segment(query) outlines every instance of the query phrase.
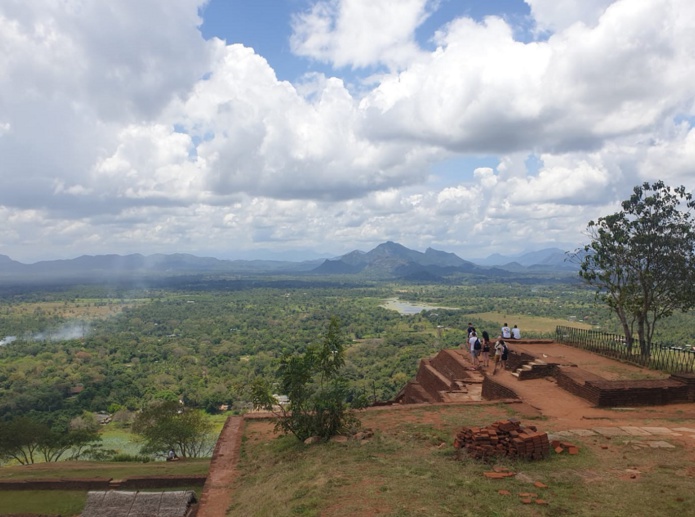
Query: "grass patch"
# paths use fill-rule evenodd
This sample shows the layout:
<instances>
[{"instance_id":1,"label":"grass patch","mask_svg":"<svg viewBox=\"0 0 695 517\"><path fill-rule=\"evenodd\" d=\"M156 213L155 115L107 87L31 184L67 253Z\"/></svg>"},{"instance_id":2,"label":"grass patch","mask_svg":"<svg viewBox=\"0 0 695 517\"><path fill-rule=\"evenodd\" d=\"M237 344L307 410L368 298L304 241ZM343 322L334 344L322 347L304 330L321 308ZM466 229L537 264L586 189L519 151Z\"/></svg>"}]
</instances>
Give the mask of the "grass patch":
<instances>
[{"instance_id":1,"label":"grass patch","mask_svg":"<svg viewBox=\"0 0 695 517\"><path fill-rule=\"evenodd\" d=\"M629 441L573 440L582 449L579 455L556 454L541 462L498 460L494 466L466 459L457 460L452 443L455 432L463 425L484 425L510 416L509 405L466 407L442 406L412 410L372 411L361 415L364 425L375 430L375 437L369 442L330 443L306 446L292 437L274 437L244 441L239 477L235 486L230 515L261 516L352 516L367 515L412 516L576 516L580 517L634 515L667 516L687 513L695 502L689 476L681 475L692 461L680 446L674 450L634 449ZM489 480L482 475L496 466L511 469L518 476L501 480ZM534 493L549 504L522 504L519 493ZM256 422L249 421L246 431L257 438L263 435ZM548 488L535 488L536 480L546 484ZM500 495L498 490L508 490L512 495ZM543 431L543 422L535 423Z\"/></svg>"},{"instance_id":2,"label":"grass patch","mask_svg":"<svg viewBox=\"0 0 695 517\"><path fill-rule=\"evenodd\" d=\"M466 316L471 320L498 321L501 329L503 323L506 322L511 326L516 325L521 329L522 339L524 336L524 332L545 333L554 333L557 326L566 326L570 325L575 328L590 330L593 326L582 322L570 321L560 318L536 317L528 315L513 314L494 311L495 312L489 312L469 314ZM489 333L493 335L497 330Z\"/></svg>"},{"instance_id":3,"label":"grass patch","mask_svg":"<svg viewBox=\"0 0 695 517\"><path fill-rule=\"evenodd\" d=\"M87 491L35 490L37 491L0 491L0 511L5 514L67 515L79 515L82 511L86 502Z\"/></svg>"}]
</instances>

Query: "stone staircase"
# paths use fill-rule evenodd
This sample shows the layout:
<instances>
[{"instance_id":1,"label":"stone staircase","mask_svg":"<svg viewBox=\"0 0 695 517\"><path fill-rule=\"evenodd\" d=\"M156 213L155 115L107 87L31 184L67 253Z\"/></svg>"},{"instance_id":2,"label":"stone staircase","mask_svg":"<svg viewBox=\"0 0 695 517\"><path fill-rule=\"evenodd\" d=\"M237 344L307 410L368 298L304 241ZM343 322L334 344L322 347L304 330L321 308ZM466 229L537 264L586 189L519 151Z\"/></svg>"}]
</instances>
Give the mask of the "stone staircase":
<instances>
[{"instance_id":1,"label":"stone staircase","mask_svg":"<svg viewBox=\"0 0 695 517\"><path fill-rule=\"evenodd\" d=\"M443 349L436 356L421 360L415 380L409 381L394 399L394 403L446 403L482 400L482 390L483 374L473 369L468 361L459 350Z\"/></svg>"},{"instance_id":2,"label":"stone staircase","mask_svg":"<svg viewBox=\"0 0 695 517\"><path fill-rule=\"evenodd\" d=\"M521 380L535 379L553 376L556 368L558 364L552 363L548 363L539 359L535 359L530 361L525 361L514 370L511 375Z\"/></svg>"}]
</instances>

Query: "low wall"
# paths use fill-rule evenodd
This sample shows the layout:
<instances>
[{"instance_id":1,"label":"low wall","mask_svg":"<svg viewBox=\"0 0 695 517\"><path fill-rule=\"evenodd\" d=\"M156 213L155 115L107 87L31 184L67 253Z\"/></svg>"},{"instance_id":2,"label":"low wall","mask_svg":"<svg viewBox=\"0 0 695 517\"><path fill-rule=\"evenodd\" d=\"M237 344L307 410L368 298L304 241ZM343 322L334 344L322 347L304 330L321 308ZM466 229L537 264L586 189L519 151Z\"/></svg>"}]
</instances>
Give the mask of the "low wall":
<instances>
[{"instance_id":1,"label":"low wall","mask_svg":"<svg viewBox=\"0 0 695 517\"><path fill-rule=\"evenodd\" d=\"M451 390L451 381L445 377L432 366L430 359L422 359L415 378L416 382L436 401L441 403L442 399L440 392Z\"/></svg>"},{"instance_id":2,"label":"low wall","mask_svg":"<svg viewBox=\"0 0 695 517\"><path fill-rule=\"evenodd\" d=\"M527 370L523 369L518 372L518 380L526 380L543 378L548 377L554 377L556 372L557 364L550 363L545 365L535 364L532 368Z\"/></svg>"},{"instance_id":3,"label":"low wall","mask_svg":"<svg viewBox=\"0 0 695 517\"><path fill-rule=\"evenodd\" d=\"M537 358L535 356L522 352L515 351L510 348L508 354L507 367L510 371L514 371L518 368L527 363L535 360ZM491 361L494 354L494 351L491 351Z\"/></svg>"},{"instance_id":4,"label":"low wall","mask_svg":"<svg viewBox=\"0 0 695 517\"><path fill-rule=\"evenodd\" d=\"M604 381L586 383L598 389L599 395L597 406L602 407L612 407L646 405L662 405L688 401L688 388L685 384L669 379L662 380Z\"/></svg>"},{"instance_id":5,"label":"low wall","mask_svg":"<svg viewBox=\"0 0 695 517\"><path fill-rule=\"evenodd\" d=\"M567 367L561 366L556 368L556 372L555 376L558 386L564 389L570 393L585 399L595 405L598 405L600 396L599 390L596 386L588 385L586 381L603 381L604 379L599 376L575 367Z\"/></svg>"},{"instance_id":6,"label":"low wall","mask_svg":"<svg viewBox=\"0 0 695 517\"><path fill-rule=\"evenodd\" d=\"M692 386L673 378L660 380L641 380L609 381L589 372L574 367L557 367L555 375L558 386L575 395L585 399L599 407L612 407L662 405L666 404L692 401L693 391L695 387L695 377Z\"/></svg>"},{"instance_id":7,"label":"low wall","mask_svg":"<svg viewBox=\"0 0 695 517\"><path fill-rule=\"evenodd\" d=\"M173 476L134 477L118 480L114 480L110 478L66 478L23 480L0 480L0 491L7 490L108 490L116 487L121 488L142 489L199 486L204 486L207 475L199 475Z\"/></svg>"},{"instance_id":8,"label":"low wall","mask_svg":"<svg viewBox=\"0 0 695 517\"><path fill-rule=\"evenodd\" d=\"M9 490L108 490L110 486L111 478L74 478L70 479L62 478L55 478L53 479L15 480L0 480L0 491Z\"/></svg>"},{"instance_id":9,"label":"low wall","mask_svg":"<svg viewBox=\"0 0 695 517\"><path fill-rule=\"evenodd\" d=\"M402 404L410 404L426 402L438 402L417 382L413 381L409 381L396 396L393 400L393 403Z\"/></svg>"},{"instance_id":10,"label":"low wall","mask_svg":"<svg viewBox=\"0 0 695 517\"><path fill-rule=\"evenodd\" d=\"M511 389L496 382L490 375L486 375L483 380L482 387L482 398L486 400L515 399L519 398L517 394Z\"/></svg>"},{"instance_id":11,"label":"low wall","mask_svg":"<svg viewBox=\"0 0 695 517\"><path fill-rule=\"evenodd\" d=\"M688 402L695 402L695 374L689 373L682 373L678 374L672 374L670 379L675 380L684 384L688 387Z\"/></svg>"},{"instance_id":12,"label":"low wall","mask_svg":"<svg viewBox=\"0 0 695 517\"><path fill-rule=\"evenodd\" d=\"M120 488L140 489L161 488L175 488L197 486L203 486L207 478L207 475L173 475L169 476L146 477L144 476L132 477L117 481Z\"/></svg>"},{"instance_id":13,"label":"low wall","mask_svg":"<svg viewBox=\"0 0 695 517\"><path fill-rule=\"evenodd\" d=\"M450 379L469 379L470 377L465 365L455 358L452 354L457 354L457 352L446 350L442 350L434 357L430 359L432 366Z\"/></svg>"}]
</instances>

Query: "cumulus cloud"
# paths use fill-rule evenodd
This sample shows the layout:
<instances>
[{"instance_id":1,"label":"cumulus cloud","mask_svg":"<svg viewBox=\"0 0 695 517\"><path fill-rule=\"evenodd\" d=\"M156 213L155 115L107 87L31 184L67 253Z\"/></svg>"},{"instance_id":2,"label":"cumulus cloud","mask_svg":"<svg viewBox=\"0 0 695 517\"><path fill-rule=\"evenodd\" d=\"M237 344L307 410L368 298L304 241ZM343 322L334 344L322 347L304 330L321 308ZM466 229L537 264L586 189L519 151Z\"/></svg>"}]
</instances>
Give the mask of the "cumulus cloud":
<instances>
[{"instance_id":1,"label":"cumulus cloud","mask_svg":"<svg viewBox=\"0 0 695 517\"><path fill-rule=\"evenodd\" d=\"M540 30L556 32L578 23L594 27L607 8L617 0L523 0L530 6L532 15L537 25Z\"/></svg>"},{"instance_id":2,"label":"cumulus cloud","mask_svg":"<svg viewBox=\"0 0 695 517\"><path fill-rule=\"evenodd\" d=\"M433 0L381 0L377 2L370 0L322 0L317 2L307 11L294 15L291 48L296 54L329 63L337 68L346 67L360 68L381 65L394 69L406 66L421 54L414 36L416 28L424 22L434 4Z\"/></svg>"},{"instance_id":3,"label":"cumulus cloud","mask_svg":"<svg viewBox=\"0 0 695 517\"><path fill-rule=\"evenodd\" d=\"M694 33L683 20L695 16L695 5L684 1L662 2L617 2L600 19L596 28L575 25L544 42L522 43L514 40L512 29L500 18L491 17L480 23L464 18L451 23L438 37L440 46L426 60L386 79L361 102L373 138L402 138L433 143L457 152L506 153L526 149L555 152L598 149L608 139L651 130L693 98L693 91L686 76L695 72L695 56L689 50L695 42Z\"/></svg>"},{"instance_id":4,"label":"cumulus cloud","mask_svg":"<svg viewBox=\"0 0 695 517\"><path fill-rule=\"evenodd\" d=\"M687 0L526 1L542 36L536 41L519 41L514 27L501 16L453 18L432 35L435 50L420 49L414 35L440 3L428 0L319 0L293 18L291 49L300 57L329 64L334 72L313 70L294 83L278 80L270 63L252 48L201 37L199 10L205 0L125 0L117 3L47 1L40 3L12 1L0 3L0 218L0 238L10 255L30 257L45 248L60 253L192 251L222 254L228 241L239 247L269 245L347 251L343 247L392 240L420 248L430 246L465 253L472 238L490 251L576 241L587 221L612 209L640 181L662 179L693 186L695 75L695 4ZM495 165L451 171L433 180L437 162L454 157L461 160L486 156ZM344 68L373 75L356 91L340 76Z\"/></svg>"}]
</instances>

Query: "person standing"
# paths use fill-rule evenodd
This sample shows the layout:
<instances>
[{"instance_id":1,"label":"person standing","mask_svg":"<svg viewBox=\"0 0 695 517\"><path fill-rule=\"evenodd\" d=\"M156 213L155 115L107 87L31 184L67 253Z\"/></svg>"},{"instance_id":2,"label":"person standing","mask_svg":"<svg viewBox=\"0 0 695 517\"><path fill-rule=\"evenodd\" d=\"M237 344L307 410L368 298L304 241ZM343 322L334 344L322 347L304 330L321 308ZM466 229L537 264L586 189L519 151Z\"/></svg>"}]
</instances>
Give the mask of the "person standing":
<instances>
[{"instance_id":1,"label":"person standing","mask_svg":"<svg viewBox=\"0 0 695 517\"><path fill-rule=\"evenodd\" d=\"M520 330L517 326L518 325L514 325L514 326L511 330L512 338L515 339L521 339Z\"/></svg>"},{"instance_id":2,"label":"person standing","mask_svg":"<svg viewBox=\"0 0 695 517\"><path fill-rule=\"evenodd\" d=\"M494 350L495 352L493 360L494 361L494 365L492 374L495 375L498 367L502 362L502 357L504 353L506 346L504 340L500 338L497 341L494 346ZM504 364L503 367L504 369Z\"/></svg>"},{"instance_id":3,"label":"person standing","mask_svg":"<svg viewBox=\"0 0 695 517\"><path fill-rule=\"evenodd\" d=\"M490 350L491 350L489 333L486 331L482 331L482 357L483 367L487 369L489 366L489 362Z\"/></svg>"},{"instance_id":4,"label":"person standing","mask_svg":"<svg viewBox=\"0 0 695 517\"><path fill-rule=\"evenodd\" d=\"M509 350L506 342L502 340L502 344L501 367L504 370L508 369L507 368L507 363Z\"/></svg>"},{"instance_id":5,"label":"person standing","mask_svg":"<svg viewBox=\"0 0 695 517\"><path fill-rule=\"evenodd\" d=\"M474 368L478 368L479 364L478 356L480 355L482 346L480 341L474 329L470 334L469 340L469 347L471 358Z\"/></svg>"},{"instance_id":6,"label":"person standing","mask_svg":"<svg viewBox=\"0 0 695 517\"><path fill-rule=\"evenodd\" d=\"M511 339L512 335L511 334L511 330L506 322L505 322L501 330L502 336L501 334L502 339Z\"/></svg>"},{"instance_id":7,"label":"person standing","mask_svg":"<svg viewBox=\"0 0 695 517\"><path fill-rule=\"evenodd\" d=\"M471 322L469 322L467 328L467 335L469 339L471 335L471 332L473 332L476 330L474 326L473 326Z\"/></svg>"}]
</instances>

